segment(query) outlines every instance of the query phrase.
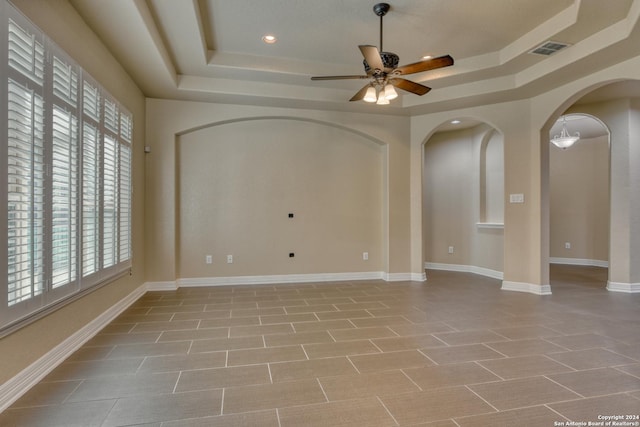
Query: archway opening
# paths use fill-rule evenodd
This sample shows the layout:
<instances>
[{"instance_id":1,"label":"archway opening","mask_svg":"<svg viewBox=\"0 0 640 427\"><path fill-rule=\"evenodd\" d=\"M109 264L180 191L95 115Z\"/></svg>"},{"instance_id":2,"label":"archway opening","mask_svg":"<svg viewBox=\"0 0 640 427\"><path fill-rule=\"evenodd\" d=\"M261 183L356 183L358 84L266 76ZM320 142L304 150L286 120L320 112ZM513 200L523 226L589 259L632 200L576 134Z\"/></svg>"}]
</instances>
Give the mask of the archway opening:
<instances>
[{"instance_id":1,"label":"archway opening","mask_svg":"<svg viewBox=\"0 0 640 427\"><path fill-rule=\"evenodd\" d=\"M542 138L543 144L548 144L548 131L557 118L563 114L586 114L596 118L605 125L609 132L609 199L605 206L609 209L608 272L606 286L608 290L629 293L640 292L640 265L637 265L638 247L636 243L640 234L640 228L634 225L638 223L640 199L636 191L640 182L636 177L635 171L640 167L640 158L636 155L640 133L640 80L624 80L606 84L601 84L590 92L588 88L570 99L548 119ZM543 165L543 212L550 213L549 205L550 193L548 166L548 155ZM542 229L546 227L547 249L551 240L550 219L548 215ZM547 269L546 275L548 282L551 275ZM543 146L543 154L549 145ZM606 281L601 279L599 287ZM548 252L547 257L552 258Z\"/></svg>"},{"instance_id":2,"label":"archway opening","mask_svg":"<svg viewBox=\"0 0 640 427\"><path fill-rule=\"evenodd\" d=\"M610 137L608 128L596 116L580 113L572 113L561 116L551 128L550 138L562 134L562 127L568 135L579 136L579 140L573 145L567 148L560 148L551 142L549 156L549 202L550 234L549 244L550 284L557 287L572 285L606 287L609 260L610 198Z\"/></svg>"},{"instance_id":3,"label":"archway opening","mask_svg":"<svg viewBox=\"0 0 640 427\"><path fill-rule=\"evenodd\" d=\"M470 272L502 280L504 257L504 143L502 133L490 125L475 119L459 119L460 123L447 122L437 128L435 132L426 139L422 149L423 204L422 208L424 265L426 270L441 270Z\"/></svg>"}]
</instances>

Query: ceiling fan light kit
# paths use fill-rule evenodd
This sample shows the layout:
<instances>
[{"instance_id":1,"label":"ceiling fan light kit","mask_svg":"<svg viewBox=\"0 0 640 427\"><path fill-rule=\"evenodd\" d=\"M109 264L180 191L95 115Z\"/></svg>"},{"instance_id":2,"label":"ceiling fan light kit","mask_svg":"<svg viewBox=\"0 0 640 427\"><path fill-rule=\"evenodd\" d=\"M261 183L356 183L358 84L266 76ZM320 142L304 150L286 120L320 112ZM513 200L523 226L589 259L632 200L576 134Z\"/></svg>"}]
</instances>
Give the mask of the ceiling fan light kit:
<instances>
[{"instance_id":1,"label":"ceiling fan light kit","mask_svg":"<svg viewBox=\"0 0 640 427\"><path fill-rule=\"evenodd\" d=\"M399 56L394 53L383 51L383 18L390 9L390 5L386 3L379 3L373 6L374 13L380 17L380 47L369 45L360 45L359 48L364 58L363 63L366 75L324 76L315 76L310 78L313 80L369 79L371 81L357 92L349 101L357 101L362 100L379 105L387 105L389 101L398 97L397 88L421 96L428 92L432 89L424 85L399 77L404 75L418 73L453 65L454 61L452 57L448 55L424 60L399 67Z\"/></svg>"},{"instance_id":2,"label":"ceiling fan light kit","mask_svg":"<svg viewBox=\"0 0 640 427\"><path fill-rule=\"evenodd\" d=\"M388 100L392 100L398 97L398 95L393 86L394 85L389 85L389 84L385 86L384 93L384 97Z\"/></svg>"},{"instance_id":3,"label":"ceiling fan light kit","mask_svg":"<svg viewBox=\"0 0 640 427\"><path fill-rule=\"evenodd\" d=\"M373 86L369 86L366 91L365 95L363 99L366 102L372 103L377 101L377 91L375 87Z\"/></svg>"}]
</instances>

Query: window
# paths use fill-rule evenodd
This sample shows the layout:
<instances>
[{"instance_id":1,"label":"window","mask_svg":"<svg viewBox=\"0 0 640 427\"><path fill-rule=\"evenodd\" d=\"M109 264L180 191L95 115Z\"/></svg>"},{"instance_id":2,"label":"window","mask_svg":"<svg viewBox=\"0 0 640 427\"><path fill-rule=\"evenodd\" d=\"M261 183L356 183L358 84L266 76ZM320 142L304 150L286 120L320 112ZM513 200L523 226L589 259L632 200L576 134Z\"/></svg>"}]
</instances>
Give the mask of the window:
<instances>
[{"instance_id":1,"label":"window","mask_svg":"<svg viewBox=\"0 0 640 427\"><path fill-rule=\"evenodd\" d=\"M0 3L5 61L3 65L6 91L2 91L2 131L7 139L1 157L0 184L8 191L2 192L6 208L0 214L0 219L6 226L6 244L0 248L0 259L7 260L0 269L0 273L7 279L0 305L0 330L5 331L93 287L127 271L131 265L131 176L133 119L130 113L112 97L57 46L7 2Z\"/></svg>"}]
</instances>

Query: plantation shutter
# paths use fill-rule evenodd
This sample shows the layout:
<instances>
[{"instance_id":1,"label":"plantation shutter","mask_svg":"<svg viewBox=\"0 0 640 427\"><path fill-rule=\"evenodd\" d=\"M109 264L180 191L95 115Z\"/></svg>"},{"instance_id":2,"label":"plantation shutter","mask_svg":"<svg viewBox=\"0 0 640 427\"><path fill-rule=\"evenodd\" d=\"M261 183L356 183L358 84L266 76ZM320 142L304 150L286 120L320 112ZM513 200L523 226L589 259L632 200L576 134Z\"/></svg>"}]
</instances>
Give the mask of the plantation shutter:
<instances>
[{"instance_id":1,"label":"plantation shutter","mask_svg":"<svg viewBox=\"0 0 640 427\"><path fill-rule=\"evenodd\" d=\"M131 167L131 150L130 146L124 144L120 144L119 186L120 184L119 194L119 261L124 261L131 258Z\"/></svg>"},{"instance_id":2,"label":"plantation shutter","mask_svg":"<svg viewBox=\"0 0 640 427\"><path fill-rule=\"evenodd\" d=\"M100 139L98 131L95 127L90 124L85 122L83 125L83 165L82 184L83 194L82 217L82 275L85 277L96 272L99 268L99 250L101 243L99 229L100 218L99 214L100 210L100 184L99 171L100 153L98 145Z\"/></svg>"},{"instance_id":3,"label":"plantation shutter","mask_svg":"<svg viewBox=\"0 0 640 427\"><path fill-rule=\"evenodd\" d=\"M77 252L78 202L78 153L79 125L77 115L78 83L78 71L59 52L55 52L52 61L52 84L53 90L52 135L51 184L52 188L51 201L51 255L52 261L51 284L54 289L75 282L77 278L78 256Z\"/></svg>"},{"instance_id":4,"label":"plantation shutter","mask_svg":"<svg viewBox=\"0 0 640 427\"><path fill-rule=\"evenodd\" d=\"M101 152L101 138L99 128L101 117L101 96L98 86L84 79L83 84L83 102L82 107L83 111L82 148L82 235L82 276L86 277L100 270L100 249L102 242L100 228L100 205L101 183L100 176Z\"/></svg>"},{"instance_id":5,"label":"plantation shutter","mask_svg":"<svg viewBox=\"0 0 640 427\"><path fill-rule=\"evenodd\" d=\"M12 19L8 19L8 64L11 69L16 71L29 79L42 88L44 76L44 44L41 38L36 36L35 32L24 29Z\"/></svg>"},{"instance_id":6,"label":"plantation shutter","mask_svg":"<svg viewBox=\"0 0 640 427\"><path fill-rule=\"evenodd\" d=\"M2 83L6 90L0 91L0 132L6 140L0 160L0 185L4 190L0 194L7 209L0 209L0 221L6 225L7 233L0 248L0 269L0 276L6 277L0 300L0 338L32 320L43 316L94 287L126 274L131 265L132 199L132 153L133 117L76 63L8 2L0 0L0 41L3 46Z\"/></svg>"},{"instance_id":7,"label":"plantation shutter","mask_svg":"<svg viewBox=\"0 0 640 427\"><path fill-rule=\"evenodd\" d=\"M43 133L44 123L42 96L12 80L8 80L8 133L7 146L8 186L7 190L8 242L8 297L7 302L9 306L34 297L42 293L45 285L43 259L44 255L44 149Z\"/></svg>"},{"instance_id":8,"label":"plantation shutter","mask_svg":"<svg viewBox=\"0 0 640 427\"><path fill-rule=\"evenodd\" d=\"M7 32L8 79L4 83L7 89L7 220L7 290L6 307L13 307L41 295L45 288L44 246L45 220L44 216L45 202L44 104L43 97L44 67L44 43L34 32L19 25L12 19L8 19Z\"/></svg>"},{"instance_id":9,"label":"plantation shutter","mask_svg":"<svg viewBox=\"0 0 640 427\"><path fill-rule=\"evenodd\" d=\"M118 239L117 214L116 212L118 199L116 182L118 162L117 155L117 145L115 140L109 135L105 135L103 142L103 201L103 244L102 248L103 252L103 267L106 268L117 264L117 249Z\"/></svg>"},{"instance_id":10,"label":"plantation shutter","mask_svg":"<svg viewBox=\"0 0 640 427\"><path fill-rule=\"evenodd\" d=\"M119 253L119 260L123 261L131 259L131 196L132 192L131 177L132 158L131 154L132 128L133 125L131 116L125 112L121 110L120 121L120 149L119 182L120 186L119 193L120 197L119 202Z\"/></svg>"}]
</instances>

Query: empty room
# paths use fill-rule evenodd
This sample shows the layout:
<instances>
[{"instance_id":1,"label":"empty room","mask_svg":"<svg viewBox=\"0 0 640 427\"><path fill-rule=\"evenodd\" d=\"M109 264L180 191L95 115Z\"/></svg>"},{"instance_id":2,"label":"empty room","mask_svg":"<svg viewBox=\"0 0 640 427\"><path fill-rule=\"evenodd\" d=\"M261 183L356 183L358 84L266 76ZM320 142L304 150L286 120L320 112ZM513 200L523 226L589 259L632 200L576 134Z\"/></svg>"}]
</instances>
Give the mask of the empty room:
<instances>
[{"instance_id":1,"label":"empty room","mask_svg":"<svg viewBox=\"0 0 640 427\"><path fill-rule=\"evenodd\" d=\"M5 298L0 305L0 425L5 426L503 426L640 425L640 7L640 0L427 0L370 1L80 0L0 0L3 55L1 193L7 208L0 210L6 244L0 245Z\"/></svg>"}]
</instances>

